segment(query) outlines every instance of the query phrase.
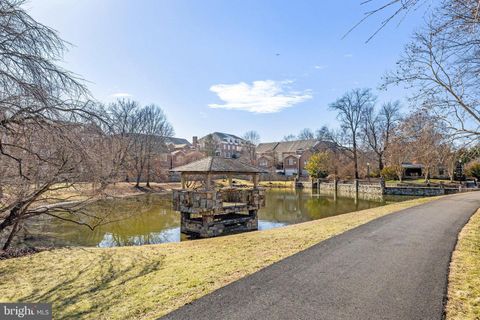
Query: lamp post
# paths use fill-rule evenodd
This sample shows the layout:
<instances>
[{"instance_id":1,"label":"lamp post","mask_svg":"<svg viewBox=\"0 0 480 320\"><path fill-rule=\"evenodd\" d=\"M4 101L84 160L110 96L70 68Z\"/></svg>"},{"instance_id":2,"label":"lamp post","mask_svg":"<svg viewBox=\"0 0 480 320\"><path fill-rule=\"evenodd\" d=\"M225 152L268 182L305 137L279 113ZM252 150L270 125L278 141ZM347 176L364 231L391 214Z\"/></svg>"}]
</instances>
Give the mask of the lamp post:
<instances>
[{"instance_id":1,"label":"lamp post","mask_svg":"<svg viewBox=\"0 0 480 320\"><path fill-rule=\"evenodd\" d=\"M367 179L370 184L370 164L371 163L367 162Z\"/></svg>"}]
</instances>

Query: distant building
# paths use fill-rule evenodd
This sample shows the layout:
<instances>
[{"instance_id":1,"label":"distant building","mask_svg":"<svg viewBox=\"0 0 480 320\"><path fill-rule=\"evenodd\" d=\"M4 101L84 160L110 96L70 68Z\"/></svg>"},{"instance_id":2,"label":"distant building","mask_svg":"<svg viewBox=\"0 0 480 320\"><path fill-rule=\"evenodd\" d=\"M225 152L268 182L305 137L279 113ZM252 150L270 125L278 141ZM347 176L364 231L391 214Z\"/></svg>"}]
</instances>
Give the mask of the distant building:
<instances>
[{"instance_id":1,"label":"distant building","mask_svg":"<svg viewBox=\"0 0 480 320\"><path fill-rule=\"evenodd\" d=\"M403 173L403 178L413 178L411 179L420 178L425 178L424 165L420 163L408 162L402 163ZM448 179L449 178L447 170L445 165L439 164L435 164L430 168L430 172L429 176L432 178ZM463 169L460 164L460 171L464 170Z\"/></svg>"},{"instance_id":2,"label":"distant building","mask_svg":"<svg viewBox=\"0 0 480 320\"><path fill-rule=\"evenodd\" d=\"M235 135L219 132L214 132L199 139L197 143L197 149L204 152L210 156L218 156L226 158L239 158L243 157L247 154L253 153L254 146L248 141Z\"/></svg>"},{"instance_id":3,"label":"distant building","mask_svg":"<svg viewBox=\"0 0 480 320\"><path fill-rule=\"evenodd\" d=\"M319 151L326 150L328 145L324 142L314 139L309 140L302 140L279 142L261 143L257 146L255 151L256 155L256 165L273 173L283 174L289 176L294 175L303 176L307 176L308 174L305 169L305 167L312 154Z\"/></svg>"},{"instance_id":4,"label":"distant building","mask_svg":"<svg viewBox=\"0 0 480 320\"><path fill-rule=\"evenodd\" d=\"M165 144L171 152L172 151L188 149L192 148L192 145L187 139L174 137L168 137L166 138L165 139Z\"/></svg>"}]
</instances>

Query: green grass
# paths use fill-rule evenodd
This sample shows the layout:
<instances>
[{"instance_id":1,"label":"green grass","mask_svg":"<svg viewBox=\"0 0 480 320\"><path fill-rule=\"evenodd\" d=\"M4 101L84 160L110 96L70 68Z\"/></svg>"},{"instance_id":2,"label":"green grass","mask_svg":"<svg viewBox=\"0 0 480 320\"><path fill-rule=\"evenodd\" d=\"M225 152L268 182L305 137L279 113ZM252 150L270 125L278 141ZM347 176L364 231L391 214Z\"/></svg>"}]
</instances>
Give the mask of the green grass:
<instances>
[{"instance_id":1,"label":"green grass","mask_svg":"<svg viewBox=\"0 0 480 320\"><path fill-rule=\"evenodd\" d=\"M360 211L275 229L201 240L134 247L106 248L80 248L55 250L15 259L0 261L0 302L53 302L54 319L154 319L229 283L324 240L377 218L402 209L431 201L436 198L423 198Z\"/></svg>"},{"instance_id":2,"label":"green grass","mask_svg":"<svg viewBox=\"0 0 480 320\"><path fill-rule=\"evenodd\" d=\"M446 309L446 319L452 320L475 319L480 319L480 210L478 210L463 229L460 234L456 248L452 256L452 261L450 265L449 283L448 290L448 299Z\"/></svg>"}]
</instances>

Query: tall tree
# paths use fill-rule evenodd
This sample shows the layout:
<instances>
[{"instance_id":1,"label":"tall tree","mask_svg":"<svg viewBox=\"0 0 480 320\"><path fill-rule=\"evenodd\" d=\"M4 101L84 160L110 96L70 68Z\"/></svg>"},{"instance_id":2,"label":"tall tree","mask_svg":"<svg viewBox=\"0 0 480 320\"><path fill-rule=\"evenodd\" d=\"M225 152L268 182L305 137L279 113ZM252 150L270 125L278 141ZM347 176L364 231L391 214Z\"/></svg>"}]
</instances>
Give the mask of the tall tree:
<instances>
[{"instance_id":1,"label":"tall tree","mask_svg":"<svg viewBox=\"0 0 480 320\"><path fill-rule=\"evenodd\" d=\"M258 144L260 141L260 136L258 132L253 130L249 130L251 131L247 131L243 136L243 140L244 139L249 142L253 145L258 145Z\"/></svg>"},{"instance_id":2,"label":"tall tree","mask_svg":"<svg viewBox=\"0 0 480 320\"><path fill-rule=\"evenodd\" d=\"M342 130L343 143L336 139L335 140L336 144L350 154L354 164L354 175L355 179L359 179L358 160L358 146L362 122L362 118L364 113L367 108L371 108L375 102L375 98L370 89L355 89L346 93L334 102L330 104L329 108L337 112L337 119L339 120Z\"/></svg>"},{"instance_id":3,"label":"tall tree","mask_svg":"<svg viewBox=\"0 0 480 320\"><path fill-rule=\"evenodd\" d=\"M298 135L298 139L301 140L310 140L315 139L315 135L313 131L312 130L308 128L304 128L303 131L302 129Z\"/></svg>"},{"instance_id":4,"label":"tall tree","mask_svg":"<svg viewBox=\"0 0 480 320\"><path fill-rule=\"evenodd\" d=\"M204 140L203 145L202 151L207 155L205 156L216 156L217 151L219 147L218 143L215 140L213 134L210 134L206 136Z\"/></svg>"},{"instance_id":5,"label":"tall tree","mask_svg":"<svg viewBox=\"0 0 480 320\"><path fill-rule=\"evenodd\" d=\"M397 69L385 76L385 85L396 84L401 84L408 88L416 89L412 100L418 101L421 107L426 108L440 121L444 122L451 133L458 138L478 140L480 136L480 79L478 75L480 68L480 35L479 2L471 0L447 0L441 2L433 12L424 28L414 34L412 42L407 45L403 54L397 64Z\"/></svg>"},{"instance_id":6,"label":"tall tree","mask_svg":"<svg viewBox=\"0 0 480 320\"><path fill-rule=\"evenodd\" d=\"M431 176L432 168L441 163L441 152L446 137L444 129L436 117L425 111L417 111L408 115L403 126L404 134L409 139L410 145L409 147L412 149L415 160L423 165L423 172L426 182Z\"/></svg>"},{"instance_id":7,"label":"tall tree","mask_svg":"<svg viewBox=\"0 0 480 320\"><path fill-rule=\"evenodd\" d=\"M165 145L165 138L173 136L174 131L165 114L161 108L155 105L149 105L140 110L140 120L142 124L144 138L145 148L146 178L146 186L150 187L151 174L152 170L152 159L155 153L159 154L161 150Z\"/></svg>"},{"instance_id":8,"label":"tall tree","mask_svg":"<svg viewBox=\"0 0 480 320\"><path fill-rule=\"evenodd\" d=\"M47 215L92 227L100 223L101 219L91 223L85 221L87 216L82 206L86 202L53 205L47 204L56 199L55 195L59 190L71 187L85 178L103 180L96 175L97 162L92 151L97 142L103 140L102 131L91 120L102 118L94 104L90 102L88 92L82 82L58 65L66 49L66 43L51 29L33 19L23 8L24 0L1 0L0 6L0 167L3 174L0 180L0 189L3 190L0 200L0 236L7 239L2 248L7 249L10 245L15 234L21 229L24 222L34 216ZM90 215L89 222L94 218Z\"/></svg>"},{"instance_id":9,"label":"tall tree","mask_svg":"<svg viewBox=\"0 0 480 320\"><path fill-rule=\"evenodd\" d=\"M289 134L285 136L282 139L282 141L294 141L298 138L293 134Z\"/></svg>"},{"instance_id":10,"label":"tall tree","mask_svg":"<svg viewBox=\"0 0 480 320\"><path fill-rule=\"evenodd\" d=\"M389 102L382 105L380 109L376 111L373 105L369 106L364 109L362 131L364 139L369 148L376 154L377 158L379 172L384 168L384 156L389 145L392 133L400 119L400 104L399 100L394 102Z\"/></svg>"}]
</instances>

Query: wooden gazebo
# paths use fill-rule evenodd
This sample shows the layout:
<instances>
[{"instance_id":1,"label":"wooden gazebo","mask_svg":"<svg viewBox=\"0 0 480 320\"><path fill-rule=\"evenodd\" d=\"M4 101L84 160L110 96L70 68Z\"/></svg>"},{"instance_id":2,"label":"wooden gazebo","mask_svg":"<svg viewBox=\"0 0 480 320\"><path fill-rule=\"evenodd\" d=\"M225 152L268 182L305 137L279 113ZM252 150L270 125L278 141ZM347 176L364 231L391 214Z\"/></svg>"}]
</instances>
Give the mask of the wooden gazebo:
<instances>
[{"instance_id":1,"label":"wooden gazebo","mask_svg":"<svg viewBox=\"0 0 480 320\"><path fill-rule=\"evenodd\" d=\"M265 205L265 197L264 190L258 187L259 175L263 170L235 159L229 159L218 157L209 157L172 169L172 172L181 173L182 189L173 191L173 208L181 213L181 232L188 235L202 238L218 236L226 233L248 231L258 229L258 210ZM233 176L250 176L253 182L253 187L234 187L233 182ZM214 182L214 178L228 178L228 187L216 188ZM188 188L189 182L193 180L202 184L197 188Z\"/></svg>"}]
</instances>

